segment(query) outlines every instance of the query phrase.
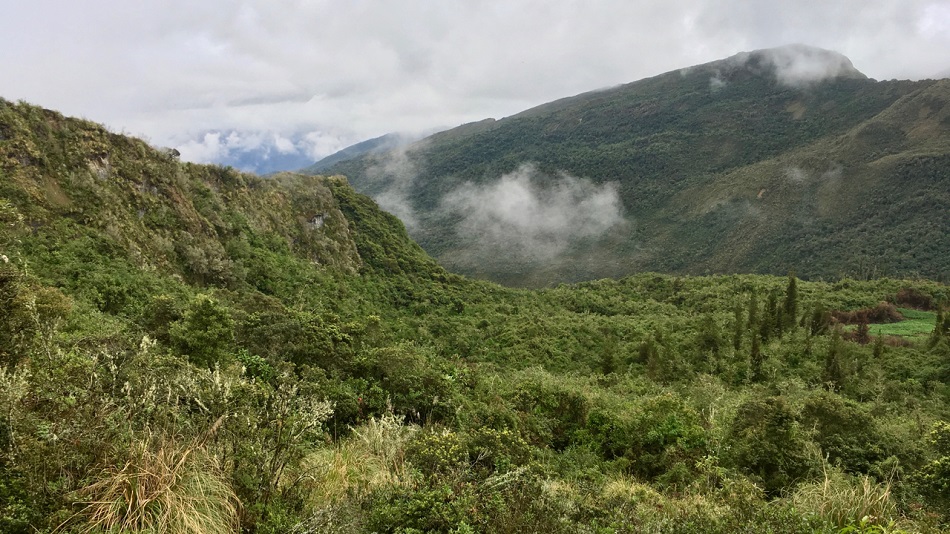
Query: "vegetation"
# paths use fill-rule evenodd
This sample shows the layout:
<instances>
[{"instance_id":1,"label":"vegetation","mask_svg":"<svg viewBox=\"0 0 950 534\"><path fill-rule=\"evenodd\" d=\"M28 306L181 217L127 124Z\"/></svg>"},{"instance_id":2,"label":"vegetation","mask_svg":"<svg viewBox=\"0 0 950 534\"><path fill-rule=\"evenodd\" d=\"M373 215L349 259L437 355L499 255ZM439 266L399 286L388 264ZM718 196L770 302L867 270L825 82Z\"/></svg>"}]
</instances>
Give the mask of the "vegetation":
<instances>
[{"instance_id":1,"label":"vegetation","mask_svg":"<svg viewBox=\"0 0 950 534\"><path fill-rule=\"evenodd\" d=\"M474 281L446 272L409 239L401 223L337 177L249 176L225 168L184 164L140 142L32 105L0 101L0 531L7 533L204 532L597 532L938 532L950 526L947 503L950 405L950 287L934 281L885 279L821 282L762 275L686 277L649 273L530 291ZM913 320L912 301L933 315L930 334L860 344L836 317L876 308L883 301Z\"/></svg>"}]
</instances>

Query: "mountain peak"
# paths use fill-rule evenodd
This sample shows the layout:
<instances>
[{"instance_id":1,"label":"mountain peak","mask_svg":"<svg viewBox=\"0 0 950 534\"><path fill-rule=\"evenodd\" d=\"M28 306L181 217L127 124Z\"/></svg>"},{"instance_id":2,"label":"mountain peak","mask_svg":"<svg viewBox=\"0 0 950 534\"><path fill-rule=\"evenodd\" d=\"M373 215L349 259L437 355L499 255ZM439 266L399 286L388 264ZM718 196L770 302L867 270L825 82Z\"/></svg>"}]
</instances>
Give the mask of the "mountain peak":
<instances>
[{"instance_id":1,"label":"mountain peak","mask_svg":"<svg viewBox=\"0 0 950 534\"><path fill-rule=\"evenodd\" d=\"M783 46L739 53L723 61L731 67L743 67L771 71L780 84L795 87L805 86L830 79L839 78L866 79L868 77L854 67L850 59L838 52L802 44L791 44Z\"/></svg>"}]
</instances>

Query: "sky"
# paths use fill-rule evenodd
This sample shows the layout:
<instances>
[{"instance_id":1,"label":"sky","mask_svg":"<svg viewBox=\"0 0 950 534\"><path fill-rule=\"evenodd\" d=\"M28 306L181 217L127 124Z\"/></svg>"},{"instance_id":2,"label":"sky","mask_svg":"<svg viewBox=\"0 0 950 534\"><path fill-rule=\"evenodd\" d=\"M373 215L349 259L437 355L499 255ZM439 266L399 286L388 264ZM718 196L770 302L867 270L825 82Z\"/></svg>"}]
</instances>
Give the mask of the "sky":
<instances>
[{"instance_id":1,"label":"sky","mask_svg":"<svg viewBox=\"0 0 950 534\"><path fill-rule=\"evenodd\" d=\"M753 50L800 42L844 53L860 71L875 79L920 79L950 75L950 0L662 0L266 0L139 0L134 2L114 0L4 0L0 22L0 98L21 100L105 124L111 130L140 137L157 146L179 148L183 160L232 164L250 170L265 170L261 158L272 167L314 161L354 143L391 132L424 133L490 117L500 118L555 99L616 85Z\"/></svg>"}]
</instances>

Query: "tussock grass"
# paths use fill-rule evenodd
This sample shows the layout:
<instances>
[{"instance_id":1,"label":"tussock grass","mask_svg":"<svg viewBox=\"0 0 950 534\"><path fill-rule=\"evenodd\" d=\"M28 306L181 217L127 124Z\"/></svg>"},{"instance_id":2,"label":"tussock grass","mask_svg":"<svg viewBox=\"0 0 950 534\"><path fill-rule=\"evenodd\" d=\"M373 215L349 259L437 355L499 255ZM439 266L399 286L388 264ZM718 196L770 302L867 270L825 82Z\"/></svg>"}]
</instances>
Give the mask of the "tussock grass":
<instances>
[{"instance_id":1,"label":"tussock grass","mask_svg":"<svg viewBox=\"0 0 950 534\"><path fill-rule=\"evenodd\" d=\"M801 485L790 498L795 507L804 513L816 515L826 522L841 528L858 523L881 526L887 526L900 515L892 498L890 481L879 483L873 481L867 476L855 478L837 470L825 468L823 480Z\"/></svg>"},{"instance_id":2,"label":"tussock grass","mask_svg":"<svg viewBox=\"0 0 950 534\"><path fill-rule=\"evenodd\" d=\"M338 502L346 498L363 496L376 489L387 486L407 484L411 478L409 466L405 458L405 448L418 427L403 424L395 415L389 413L378 418L372 419L353 429L353 435L335 447L318 450L308 456L304 462L304 469L310 473L312 496L315 504L322 505Z\"/></svg>"},{"instance_id":3,"label":"tussock grass","mask_svg":"<svg viewBox=\"0 0 950 534\"><path fill-rule=\"evenodd\" d=\"M148 437L132 444L125 464L105 468L96 481L79 491L85 506L70 522L74 524L71 530L85 533L98 532L139 532L177 534L220 534L236 532L238 525L238 499L223 477L216 458L205 450L200 442L182 444L172 440Z\"/></svg>"}]
</instances>

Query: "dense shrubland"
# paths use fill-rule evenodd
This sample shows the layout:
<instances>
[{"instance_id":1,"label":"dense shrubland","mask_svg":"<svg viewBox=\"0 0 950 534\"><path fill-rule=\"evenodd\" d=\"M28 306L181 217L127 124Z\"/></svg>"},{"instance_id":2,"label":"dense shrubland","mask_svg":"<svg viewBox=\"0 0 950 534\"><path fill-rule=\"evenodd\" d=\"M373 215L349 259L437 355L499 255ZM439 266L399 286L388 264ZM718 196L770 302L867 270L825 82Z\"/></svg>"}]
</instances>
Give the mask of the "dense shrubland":
<instances>
[{"instance_id":1,"label":"dense shrubland","mask_svg":"<svg viewBox=\"0 0 950 534\"><path fill-rule=\"evenodd\" d=\"M950 522L950 327L948 286L924 280L809 282L794 277L740 276L679 277L651 273L528 292L470 280L445 272L408 239L400 223L338 179L286 176L265 180L228 169L181 164L139 143L28 105L0 102L0 480L0 531L5 532L683 532L937 532ZM915 330L854 340L862 324L875 327L882 301L889 321L891 309L917 317ZM111 162L106 180L89 160Z\"/></svg>"}]
</instances>

